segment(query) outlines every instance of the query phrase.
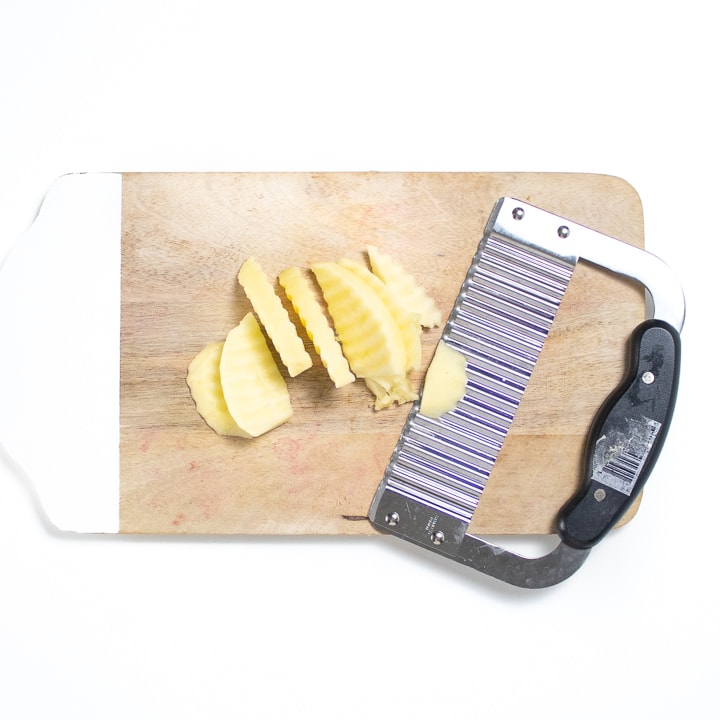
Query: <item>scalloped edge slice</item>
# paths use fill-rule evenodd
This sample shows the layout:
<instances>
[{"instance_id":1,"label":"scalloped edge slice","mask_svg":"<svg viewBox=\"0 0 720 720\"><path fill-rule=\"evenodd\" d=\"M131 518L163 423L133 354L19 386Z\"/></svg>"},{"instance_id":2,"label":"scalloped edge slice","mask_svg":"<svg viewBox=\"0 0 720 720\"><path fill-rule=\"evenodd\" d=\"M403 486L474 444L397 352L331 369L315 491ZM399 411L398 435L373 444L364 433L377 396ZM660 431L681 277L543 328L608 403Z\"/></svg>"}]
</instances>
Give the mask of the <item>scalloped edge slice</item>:
<instances>
[{"instance_id":1,"label":"scalloped edge slice","mask_svg":"<svg viewBox=\"0 0 720 720\"><path fill-rule=\"evenodd\" d=\"M223 341L208 343L193 359L189 365L186 380L196 407L197 411L210 428L220 435L249 438L251 436L239 427L230 414L223 393L220 376L220 361L224 345Z\"/></svg>"},{"instance_id":2,"label":"scalloped edge slice","mask_svg":"<svg viewBox=\"0 0 720 720\"><path fill-rule=\"evenodd\" d=\"M243 264L238 274L238 279L281 359L291 378L312 367L312 359L307 352L294 324L291 320L263 269L254 257L250 257Z\"/></svg>"},{"instance_id":3,"label":"scalloped edge slice","mask_svg":"<svg viewBox=\"0 0 720 720\"><path fill-rule=\"evenodd\" d=\"M407 362L405 349L400 331L390 312L374 290L349 270L333 262L319 262L311 265L326 302L344 353L355 375L362 378L404 375Z\"/></svg>"},{"instance_id":4,"label":"scalloped edge slice","mask_svg":"<svg viewBox=\"0 0 720 720\"><path fill-rule=\"evenodd\" d=\"M422 331L419 316L409 313L381 279L367 268L358 262L344 257L339 262L340 266L348 269L369 285L377 294L386 306L394 319L402 336L405 347L407 359L406 371L416 370L420 367L422 360L422 347L421 343Z\"/></svg>"},{"instance_id":5,"label":"scalloped edge slice","mask_svg":"<svg viewBox=\"0 0 720 720\"><path fill-rule=\"evenodd\" d=\"M396 261L388 255L380 252L376 246L368 245L367 250L372 272L378 276L395 295L398 300L406 309L409 313L419 315L422 326L428 328L440 326L442 315L435 302L417 282L413 276L409 273Z\"/></svg>"},{"instance_id":6,"label":"scalloped edge slice","mask_svg":"<svg viewBox=\"0 0 720 720\"><path fill-rule=\"evenodd\" d=\"M281 272L278 277L279 281L302 323L316 351L336 388L340 388L355 381L355 377L351 371L349 365L321 306L314 297L311 285L298 267L291 267Z\"/></svg>"},{"instance_id":7,"label":"scalloped edge slice","mask_svg":"<svg viewBox=\"0 0 720 720\"><path fill-rule=\"evenodd\" d=\"M220 360L220 378L224 397L230 414L239 427L251 437L257 437L285 423L293 415L287 386L279 370L257 320L252 313L248 313L235 328L229 332L225 341Z\"/></svg>"}]
</instances>

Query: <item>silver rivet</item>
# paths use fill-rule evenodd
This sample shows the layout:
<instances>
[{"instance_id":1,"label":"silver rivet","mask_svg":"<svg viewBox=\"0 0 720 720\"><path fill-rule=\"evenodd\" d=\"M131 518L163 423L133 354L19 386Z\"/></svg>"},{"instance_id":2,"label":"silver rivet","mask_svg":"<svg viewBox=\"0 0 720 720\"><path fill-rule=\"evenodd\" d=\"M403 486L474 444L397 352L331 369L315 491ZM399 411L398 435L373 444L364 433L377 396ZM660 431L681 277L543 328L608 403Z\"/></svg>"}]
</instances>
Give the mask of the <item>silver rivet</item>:
<instances>
[{"instance_id":1,"label":"silver rivet","mask_svg":"<svg viewBox=\"0 0 720 720\"><path fill-rule=\"evenodd\" d=\"M568 237L570 233L570 229L568 227L563 225L558 228L557 233L559 237L563 238L563 239Z\"/></svg>"},{"instance_id":2,"label":"silver rivet","mask_svg":"<svg viewBox=\"0 0 720 720\"><path fill-rule=\"evenodd\" d=\"M603 488L599 488L595 490L594 494L594 498L597 502L601 502L605 500L606 498L606 492Z\"/></svg>"},{"instance_id":3,"label":"silver rivet","mask_svg":"<svg viewBox=\"0 0 720 720\"><path fill-rule=\"evenodd\" d=\"M432 533L431 538L433 544L438 545L442 544L445 540L445 536L443 532L439 530Z\"/></svg>"},{"instance_id":4,"label":"silver rivet","mask_svg":"<svg viewBox=\"0 0 720 720\"><path fill-rule=\"evenodd\" d=\"M643 383L648 384L648 385L653 383L655 379L655 377L653 373L649 371L646 371L642 376L641 378Z\"/></svg>"},{"instance_id":5,"label":"silver rivet","mask_svg":"<svg viewBox=\"0 0 720 720\"><path fill-rule=\"evenodd\" d=\"M512 217L516 220L521 220L524 218L525 212L523 208L521 207L516 207L512 212Z\"/></svg>"},{"instance_id":6,"label":"silver rivet","mask_svg":"<svg viewBox=\"0 0 720 720\"><path fill-rule=\"evenodd\" d=\"M386 515L385 519L386 523L390 526L396 526L400 520L400 515L394 511Z\"/></svg>"}]
</instances>

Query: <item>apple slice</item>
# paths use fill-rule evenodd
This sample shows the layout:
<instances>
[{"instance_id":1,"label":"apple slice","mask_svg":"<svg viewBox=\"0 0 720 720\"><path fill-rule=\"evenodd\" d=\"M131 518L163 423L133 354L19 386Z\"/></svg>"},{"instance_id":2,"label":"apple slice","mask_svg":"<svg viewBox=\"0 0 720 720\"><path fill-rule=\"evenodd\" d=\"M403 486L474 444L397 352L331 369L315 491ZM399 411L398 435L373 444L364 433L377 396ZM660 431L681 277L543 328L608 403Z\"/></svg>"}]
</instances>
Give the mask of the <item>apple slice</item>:
<instances>
[{"instance_id":1,"label":"apple slice","mask_svg":"<svg viewBox=\"0 0 720 720\"><path fill-rule=\"evenodd\" d=\"M238 427L250 437L256 437L286 422L293 415L287 386L277 366L254 314L249 312L239 324L228 333L221 355L219 369L222 390L228 410Z\"/></svg>"},{"instance_id":2,"label":"apple slice","mask_svg":"<svg viewBox=\"0 0 720 720\"><path fill-rule=\"evenodd\" d=\"M298 267L292 267L281 272L278 278L293 306L331 379L338 389L354 381L355 377L351 371L349 365L321 307L315 298L310 284Z\"/></svg>"},{"instance_id":3,"label":"apple slice","mask_svg":"<svg viewBox=\"0 0 720 720\"><path fill-rule=\"evenodd\" d=\"M406 375L408 364L407 354L402 334L389 309L372 287L353 272L337 263L323 262L311 266L320 284L344 352L354 373L365 380L366 384L376 397L375 409L379 410L393 404L406 402L416 399L417 395L411 389Z\"/></svg>"},{"instance_id":4,"label":"apple slice","mask_svg":"<svg viewBox=\"0 0 720 720\"><path fill-rule=\"evenodd\" d=\"M343 350L353 372L360 378L404 375L407 362L405 350L400 331L390 312L374 290L349 270L333 262L320 262L310 266L321 288Z\"/></svg>"},{"instance_id":5,"label":"apple slice","mask_svg":"<svg viewBox=\"0 0 720 720\"><path fill-rule=\"evenodd\" d=\"M312 359L305 349L293 323L264 271L254 257L249 257L238 272L238 279L287 370L290 376L294 377L312 366Z\"/></svg>"},{"instance_id":6,"label":"apple slice","mask_svg":"<svg viewBox=\"0 0 720 720\"><path fill-rule=\"evenodd\" d=\"M367 250L372 270L387 286L410 313L419 315L422 326L427 328L439 326L441 321L441 312L432 299L416 281L414 277L409 273L396 261L388 255L380 252L376 246L368 245Z\"/></svg>"},{"instance_id":7,"label":"apple slice","mask_svg":"<svg viewBox=\"0 0 720 720\"><path fill-rule=\"evenodd\" d=\"M194 357L189 366L186 380L198 412L208 425L219 435L235 436L247 438L251 436L239 427L230 414L223 394L220 376L220 360L225 342L220 341L208 344Z\"/></svg>"},{"instance_id":8,"label":"apple slice","mask_svg":"<svg viewBox=\"0 0 720 720\"><path fill-rule=\"evenodd\" d=\"M418 315L410 314L380 278L358 262L345 258L339 261L340 265L348 269L369 285L377 294L389 310L399 329L405 346L407 361L406 371L411 371L420 368L422 357L421 337L422 331Z\"/></svg>"}]
</instances>

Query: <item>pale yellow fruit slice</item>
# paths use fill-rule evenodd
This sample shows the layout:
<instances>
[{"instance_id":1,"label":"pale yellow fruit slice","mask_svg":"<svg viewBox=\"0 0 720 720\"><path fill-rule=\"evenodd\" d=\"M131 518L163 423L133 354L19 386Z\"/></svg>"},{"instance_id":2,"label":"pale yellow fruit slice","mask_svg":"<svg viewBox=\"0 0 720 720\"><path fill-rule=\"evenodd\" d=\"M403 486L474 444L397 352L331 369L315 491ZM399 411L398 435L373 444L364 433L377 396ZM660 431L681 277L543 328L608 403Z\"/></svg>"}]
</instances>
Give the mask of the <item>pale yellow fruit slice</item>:
<instances>
[{"instance_id":1,"label":"pale yellow fruit slice","mask_svg":"<svg viewBox=\"0 0 720 720\"><path fill-rule=\"evenodd\" d=\"M219 370L223 394L230 414L238 426L251 437L256 437L286 422L293 415L287 386L277 366L254 314L248 313L239 324L228 333L221 355Z\"/></svg>"},{"instance_id":2,"label":"pale yellow fruit slice","mask_svg":"<svg viewBox=\"0 0 720 720\"><path fill-rule=\"evenodd\" d=\"M455 408L464 395L467 382L467 364L465 356L457 350L448 345L441 339L425 376L419 411L423 415L434 418L438 418Z\"/></svg>"},{"instance_id":3,"label":"pale yellow fruit slice","mask_svg":"<svg viewBox=\"0 0 720 720\"><path fill-rule=\"evenodd\" d=\"M373 377L404 376L407 363L406 353L401 333L390 312L375 291L348 269L333 262L314 263L311 268L320 286L342 347L343 352L356 376L363 378Z\"/></svg>"},{"instance_id":4,"label":"pale yellow fruit slice","mask_svg":"<svg viewBox=\"0 0 720 720\"><path fill-rule=\"evenodd\" d=\"M208 425L218 434L228 436L251 437L248 433L239 427L230 414L222 390L220 375L220 362L224 341L209 343L193 359L189 365L186 379L198 412Z\"/></svg>"},{"instance_id":5,"label":"pale yellow fruit slice","mask_svg":"<svg viewBox=\"0 0 720 720\"><path fill-rule=\"evenodd\" d=\"M261 266L254 258L250 257L245 262L238 273L238 279L288 372L290 376L294 377L312 366L312 359L305 349L297 330Z\"/></svg>"},{"instance_id":6,"label":"pale yellow fruit slice","mask_svg":"<svg viewBox=\"0 0 720 720\"><path fill-rule=\"evenodd\" d=\"M293 306L331 379L338 389L354 381L355 377L352 372L325 314L313 294L311 286L299 268L293 266L281 272L278 278Z\"/></svg>"},{"instance_id":7,"label":"pale yellow fruit slice","mask_svg":"<svg viewBox=\"0 0 720 720\"><path fill-rule=\"evenodd\" d=\"M402 336L407 358L406 372L417 369L421 366L422 354L421 339L422 329L419 321L419 317L408 312L380 278L358 262L345 258L339 261L340 265L348 269L369 285L376 293L387 307L396 323Z\"/></svg>"},{"instance_id":8,"label":"pale yellow fruit slice","mask_svg":"<svg viewBox=\"0 0 720 720\"><path fill-rule=\"evenodd\" d=\"M417 282L414 277L389 255L381 253L376 246L368 245L367 250L372 271L378 276L395 295L408 312L419 315L423 327L434 327L439 326L442 318L441 313L434 301Z\"/></svg>"}]
</instances>

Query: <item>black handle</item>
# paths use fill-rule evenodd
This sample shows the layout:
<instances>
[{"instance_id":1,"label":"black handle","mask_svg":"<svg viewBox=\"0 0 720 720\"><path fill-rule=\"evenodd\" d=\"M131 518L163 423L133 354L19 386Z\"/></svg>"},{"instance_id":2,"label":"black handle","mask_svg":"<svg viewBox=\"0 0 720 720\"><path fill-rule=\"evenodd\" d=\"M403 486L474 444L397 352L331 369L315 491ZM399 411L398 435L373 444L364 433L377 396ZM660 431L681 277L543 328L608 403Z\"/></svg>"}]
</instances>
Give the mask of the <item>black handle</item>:
<instances>
[{"instance_id":1,"label":"black handle","mask_svg":"<svg viewBox=\"0 0 720 720\"><path fill-rule=\"evenodd\" d=\"M599 542L617 523L634 502L653 468L666 436L674 408L678 385L680 361L680 336L672 326L660 320L648 320L637 327L632 335L629 371L620 386L604 403L591 428L586 449L586 482L579 492L564 506L558 518L558 532L563 541L574 548L587 549Z\"/></svg>"}]
</instances>

